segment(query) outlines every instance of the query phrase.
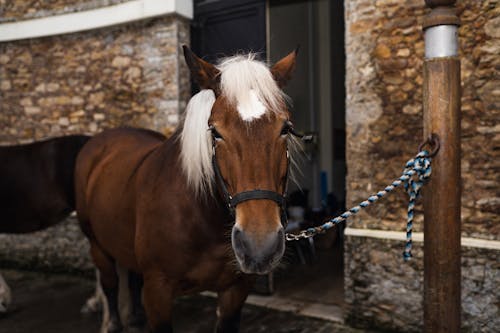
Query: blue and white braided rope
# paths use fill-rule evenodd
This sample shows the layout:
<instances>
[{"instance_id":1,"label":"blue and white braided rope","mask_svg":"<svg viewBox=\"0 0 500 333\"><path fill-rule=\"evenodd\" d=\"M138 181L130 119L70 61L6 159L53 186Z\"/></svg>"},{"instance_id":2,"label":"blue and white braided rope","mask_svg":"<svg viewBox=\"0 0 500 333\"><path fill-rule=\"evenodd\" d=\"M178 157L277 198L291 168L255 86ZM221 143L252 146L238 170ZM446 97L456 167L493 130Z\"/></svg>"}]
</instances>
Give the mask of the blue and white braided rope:
<instances>
[{"instance_id":1,"label":"blue and white braided rope","mask_svg":"<svg viewBox=\"0 0 500 333\"><path fill-rule=\"evenodd\" d=\"M431 158L428 151L424 150L419 152L416 156L407 162L403 171L402 175L383 190L378 192L356 206L320 226L306 229L297 234L286 234L286 240L297 240L303 238L308 238L320 233L324 232L339 223L356 214L363 208L367 207L386 195L402 184L409 196L408 212L407 217L406 240L406 244L403 256L405 261L409 260L412 256L411 252L412 244L412 232L415 202L419 196L420 189L429 178L431 174Z\"/></svg>"}]
</instances>

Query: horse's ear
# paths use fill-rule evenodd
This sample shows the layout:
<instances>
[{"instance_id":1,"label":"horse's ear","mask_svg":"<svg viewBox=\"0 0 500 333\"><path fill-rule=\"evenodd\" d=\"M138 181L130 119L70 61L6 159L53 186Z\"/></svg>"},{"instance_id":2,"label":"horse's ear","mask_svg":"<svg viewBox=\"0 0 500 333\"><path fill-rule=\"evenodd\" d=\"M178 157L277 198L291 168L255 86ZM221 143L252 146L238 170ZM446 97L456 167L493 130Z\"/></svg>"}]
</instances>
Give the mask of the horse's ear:
<instances>
[{"instance_id":1,"label":"horse's ear","mask_svg":"<svg viewBox=\"0 0 500 333\"><path fill-rule=\"evenodd\" d=\"M199 85L201 89L212 89L217 95L218 89L219 91L220 74L219 70L213 65L203 60L197 56L185 45L183 45L183 48L185 60L190 70L193 80Z\"/></svg>"},{"instance_id":2,"label":"horse's ear","mask_svg":"<svg viewBox=\"0 0 500 333\"><path fill-rule=\"evenodd\" d=\"M274 64L272 68L271 67L271 72L279 87L282 88L285 86L290 79L293 72L295 68L296 62L296 58L298 53L299 47L296 48L296 49L280 60Z\"/></svg>"}]
</instances>

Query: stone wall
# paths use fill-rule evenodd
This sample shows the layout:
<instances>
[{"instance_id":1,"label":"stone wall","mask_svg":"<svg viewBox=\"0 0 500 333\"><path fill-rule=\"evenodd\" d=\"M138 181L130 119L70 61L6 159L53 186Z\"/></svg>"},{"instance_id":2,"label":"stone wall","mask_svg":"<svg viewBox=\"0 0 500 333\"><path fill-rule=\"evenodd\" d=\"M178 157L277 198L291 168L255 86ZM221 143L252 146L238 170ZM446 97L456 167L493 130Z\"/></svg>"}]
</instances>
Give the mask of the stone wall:
<instances>
[{"instance_id":1,"label":"stone wall","mask_svg":"<svg viewBox=\"0 0 500 333\"><path fill-rule=\"evenodd\" d=\"M405 161L412 157L422 139L423 34L421 30L423 18L427 12L424 1L405 0L354 0L345 2L347 70L346 84L347 176L347 194L348 206L363 200L369 195L383 188L401 173ZM496 0L457 0L457 7L462 23L459 34L463 95L462 100L462 222L463 236L498 241L500 237L500 112L500 84L498 74L500 63L500 3ZM362 323L377 323L387 328L406 330L406 322L416 331L423 320L421 301L421 276L423 268L419 257L408 265L400 260L403 245L400 241L392 251L391 241L350 236L346 241L346 300L350 307L349 316ZM463 327L474 327L473 332L493 332L493 327L487 321L498 325L498 303L488 301L492 295L499 296L495 284L485 283L486 278L498 279L497 250L475 250L463 249ZM407 196L401 189L350 221L350 227L402 231L405 227ZM418 204L416 212L415 230L423 230L422 205ZM480 282L468 278L480 270L490 275ZM383 255L385 249L389 257L382 260L372 253ZM415 249L414 254L421 255L421 249Z\"/></svg>"},{"instance_id":2,"label":"stone wall","mask_svg":"<svg viewBox=\"0 0 500 333\"><path fill-rule=\"evenodd\" d=\"M19 268L40 271L70 273L84 274L90 277L94 275L94 266L89 254L89 245L88 241L82 234L77 220L75 216L70 216L59 224L37 232L28 234L0 234L0 274L3 269L12 268Z\"/></svg>"},{"instance_id":3,"label":"stone wall","mask_svg":"<svg viewBox=\"0 0 500 333\"><path fill-rule=\"evenodd\" d=\"M396 329L403 332L421 332L423 323L422 309L423 295L423 243L414 243L413 258L410 262L403 262L402 253L404 242L399 241L347 236L346 241L346 252L350 254L345 263L345 276L350 276L346 281L345 290L348 303L348 313L347 322L355 326L376 327L389 330ZM464 332L495 332L500 326L500 312L498 306L500 295L500 263L498 259L498 250L462 247L462 327Z\"/></svg>"},{"instance_id":4,"label":"stone wall","mask_svg":"<svg viewBox=\"0 0 500 333\"><path fill-rule=\"evenodd\" d=\"M175 16L170 16L124 25L74 34L11 42L0 43L0 129L0 143L14 143L73 133L83 133L94 134L104 129L127 125L151 128L169 134L178 123L179 110L184 110L190 91L187 70L183 60L180 45L189 43L189 22Z\"/></svg>"},{"instance_id":5,"label":"stone wall","mask_svg":"<svg viewBox=\"0 0 500 333\"><path fill-rule=\"evenodd\" d=\"M425 12L424 1L366 0L346 1L347 105L346 115L347 121L348 199L351 204L365 198L374 191L382 188L401 172L403 163L415 154L418 145L422 139L422 93L423 37L421 26ZM457 2L462 25L459 30L463 93L462 102L462 127L463 227L464 235L490 239L500 239L500 190L497 185L500 181L500 126L498 122L500 115L500 82L497 72L500 62L500 6L498 1L485 1L466 0ZM358 227L381 229L403 230L400 220L405 213L405 194L401 192L386 199L383 204L371 209L354 223ZM421 229L421 223L417 223L417 229Z\"/></svg>"}]
</instances>

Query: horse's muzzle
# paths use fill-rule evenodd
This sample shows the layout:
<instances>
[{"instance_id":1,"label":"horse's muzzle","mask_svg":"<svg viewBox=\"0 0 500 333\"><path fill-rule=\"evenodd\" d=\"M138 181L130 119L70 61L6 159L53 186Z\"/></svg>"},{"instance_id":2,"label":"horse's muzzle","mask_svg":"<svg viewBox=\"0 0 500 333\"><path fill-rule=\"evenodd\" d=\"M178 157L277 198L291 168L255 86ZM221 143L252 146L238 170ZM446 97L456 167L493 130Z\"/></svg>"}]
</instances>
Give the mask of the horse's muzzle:
<instances>
[{"instance_id":1,"label":"horse's muzzle","mask_svg":"<svg viewBox=\"0 0 500 333\"><path fill-rule=\"evenodd\" d=\"M283 255L285 248L285 240L283 227L281 227L275 232L269 233L264 236L257 239L248 234L235 225L232 230L232 246L239 265L242 272L249 274L266 274L273 270L278 264Z\"/></svg>"}]
</instances>

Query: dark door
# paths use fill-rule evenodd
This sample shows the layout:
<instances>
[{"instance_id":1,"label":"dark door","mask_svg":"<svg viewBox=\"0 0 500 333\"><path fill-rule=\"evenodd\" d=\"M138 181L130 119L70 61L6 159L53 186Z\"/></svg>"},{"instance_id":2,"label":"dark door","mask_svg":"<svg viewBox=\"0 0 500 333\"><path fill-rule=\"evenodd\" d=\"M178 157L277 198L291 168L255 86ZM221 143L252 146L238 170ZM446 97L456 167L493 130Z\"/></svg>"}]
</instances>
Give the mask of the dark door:
<instances>
[{"instance_id":1,"label":"dark door","mask_svg":"<svg viewBox=\"0 0 500 333\"><path fill-rule=\"evenodd\" d=\"M239 52L247 52L251 51L259 53L262 59L266 60L266 4L265 0L194 0L194 18L192 23L191 36L192 49L199 55L208 61L213 62L218 58L233 55Z\"/></svg>"}]
</instances>

